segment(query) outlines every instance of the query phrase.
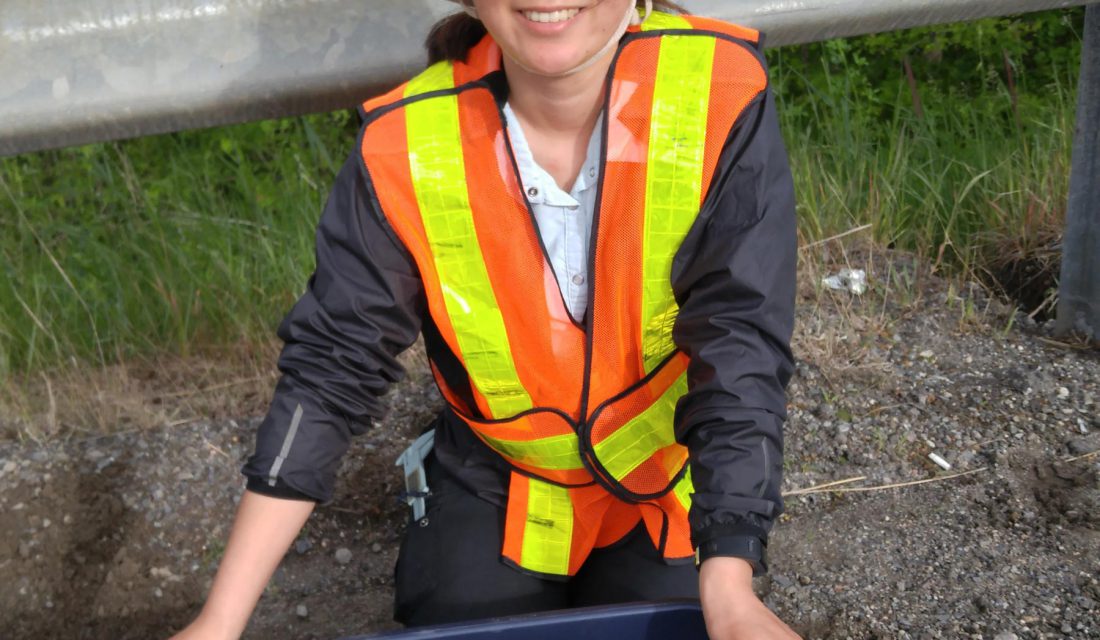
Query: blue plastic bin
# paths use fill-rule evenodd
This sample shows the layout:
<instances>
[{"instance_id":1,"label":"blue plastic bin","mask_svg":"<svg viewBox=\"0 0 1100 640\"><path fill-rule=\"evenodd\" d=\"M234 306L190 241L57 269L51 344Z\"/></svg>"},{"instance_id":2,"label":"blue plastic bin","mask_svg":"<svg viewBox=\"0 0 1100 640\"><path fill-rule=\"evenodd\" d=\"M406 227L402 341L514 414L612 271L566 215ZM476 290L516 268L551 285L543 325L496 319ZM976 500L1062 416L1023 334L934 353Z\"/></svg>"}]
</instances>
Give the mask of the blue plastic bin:
<instances>
[{"instance_id":1,"label":"blue plastic bin","mask_svg":"<svg viewBox=\"0 0 1100 640\"><path fill-rule=\"evenodd\" d=\"M411 640L433 638L466 640L708 640L701 608L697 601L672 601L656 603L647 603L587 608L414 629L348 638L343 640L361 640L387 638Z\"/></svg>"}]
</instances>

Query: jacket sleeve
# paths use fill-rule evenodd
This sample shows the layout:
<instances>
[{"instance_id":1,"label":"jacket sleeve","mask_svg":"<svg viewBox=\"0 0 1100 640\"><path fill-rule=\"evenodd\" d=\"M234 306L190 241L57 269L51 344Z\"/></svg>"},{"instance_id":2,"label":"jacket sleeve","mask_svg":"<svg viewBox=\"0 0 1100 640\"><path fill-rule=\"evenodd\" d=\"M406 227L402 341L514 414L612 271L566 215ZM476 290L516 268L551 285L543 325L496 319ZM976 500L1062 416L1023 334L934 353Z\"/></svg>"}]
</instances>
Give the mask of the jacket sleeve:
<instances>
[{"instance_id":1,"label":"jacket sleeve","mask_svg":"<svg viewBox=\"0 0 1100 640\"><path fill-rule=\"evenodd\" d=\"M304 292L277 330L285 344L278 361L281 374L268 414L257 432L255 451L243 468L250 490L280 497L328 501L332 497L336 472L353 436L360 434L386 411L380 396L405 373L395 357L418 338L424 306L421 283L414 263L385 222L366 171L357 152L344 164L329 197L316 232L316 267Z\"/></svg>"},{"instance_id":2,"label":"jacket sleeve","mask_svg":"<svg viewBox=\"0 0 1100 640\"><path fill-rule=\"evenodd\" d=\"M728 142L701 212L675 259L672 274L673 288L681 307L674 329L675 344L689 356L689 391L676 406L677 439L688 447L694 491L690 516L694 546L723 537L757 537L764 545L774 520L782 511L781 487L783 438L782 426L786 418L786 386L794 369L790 343L793 326L797 248L793 183L772 97L767 91L745 110Z\"/></svg>"}]
</instances>

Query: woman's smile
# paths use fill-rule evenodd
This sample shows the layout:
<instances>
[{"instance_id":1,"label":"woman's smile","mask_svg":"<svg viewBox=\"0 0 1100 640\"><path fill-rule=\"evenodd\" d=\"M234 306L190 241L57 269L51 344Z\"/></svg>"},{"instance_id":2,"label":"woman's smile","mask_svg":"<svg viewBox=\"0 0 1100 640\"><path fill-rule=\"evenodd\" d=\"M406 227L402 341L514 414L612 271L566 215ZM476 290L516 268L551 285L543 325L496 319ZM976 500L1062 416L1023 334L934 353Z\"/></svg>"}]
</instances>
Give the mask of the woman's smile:
<instances>
[{"instance_id":1,"label":"woman's smile","mask_svg":"<svg viewBox=\"0 0 1100 640\"><path fill-rule=\"evenodd\" d=\"M636 15L635 0L473 0L473 5L479 18L509 59L523 69L536 75L553 77L569 74L596 58L602 59L620 38L632 16Z\"/></svg>"},{"instance_id":2,"label":"woman's smile","mask_svg":"<svg viewBox=\"0 0 1100 640\"><path fill-rule=\"evenodd\" d=\"M557 34L565 30L576 21L577 16L583 12L585 7L537 7L517 10L517 13L528 30L534 33L542 35L552 35Z\"/></svg>"}]
</instances>

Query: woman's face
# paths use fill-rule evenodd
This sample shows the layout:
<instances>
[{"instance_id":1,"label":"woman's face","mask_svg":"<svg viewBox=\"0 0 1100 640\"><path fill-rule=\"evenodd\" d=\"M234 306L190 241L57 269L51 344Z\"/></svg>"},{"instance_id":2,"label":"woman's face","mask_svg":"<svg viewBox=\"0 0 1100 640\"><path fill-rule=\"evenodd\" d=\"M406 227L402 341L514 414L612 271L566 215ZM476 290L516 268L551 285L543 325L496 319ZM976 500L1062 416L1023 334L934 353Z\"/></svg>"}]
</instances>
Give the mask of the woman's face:
<instances>
[{"instance_id":1,"label":"woman's face","mask_svg":"<svg viewBox=\"0 0 1100 640\"><path fill-rule=\"evenodd\" d=\"M506 55L528 70L541 75L554 76L573 69L601 50L615 34L635 0L473 0L479 18Z\"/></svg>"}]
</instances>

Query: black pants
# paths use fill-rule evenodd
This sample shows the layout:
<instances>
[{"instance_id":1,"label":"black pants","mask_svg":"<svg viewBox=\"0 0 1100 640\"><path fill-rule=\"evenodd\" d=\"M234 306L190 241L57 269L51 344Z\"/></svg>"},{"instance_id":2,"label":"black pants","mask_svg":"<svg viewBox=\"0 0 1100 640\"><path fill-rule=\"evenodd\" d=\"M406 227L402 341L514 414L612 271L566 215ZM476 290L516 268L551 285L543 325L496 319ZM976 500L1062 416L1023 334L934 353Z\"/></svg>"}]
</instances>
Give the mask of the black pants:
<instances>
[{"instance_id":1,"label":"black pants","mask_svg":"<svg viewBox=\"0 0 1100 640\"><path fill-rule=\"evenodd\" d=\"M427 499L426 520L410 523L402 544L396 568L395 620L409 626L421 626L574 607L673 598L699 598L697 569L691 564L667 565L661 558L641 524L621 542L607 548L594 550L578 574L568 581L548 580L528 575L500 561L504 523L504 510L474 495L438 466L430 455L427 470L431 495Z\"/></svg>"}]
</instances>

